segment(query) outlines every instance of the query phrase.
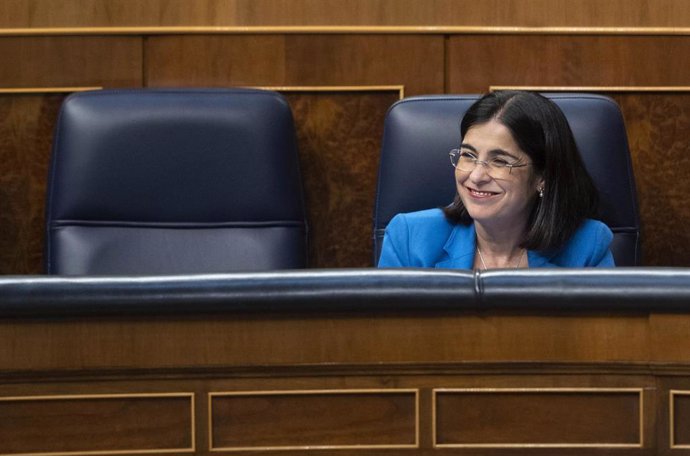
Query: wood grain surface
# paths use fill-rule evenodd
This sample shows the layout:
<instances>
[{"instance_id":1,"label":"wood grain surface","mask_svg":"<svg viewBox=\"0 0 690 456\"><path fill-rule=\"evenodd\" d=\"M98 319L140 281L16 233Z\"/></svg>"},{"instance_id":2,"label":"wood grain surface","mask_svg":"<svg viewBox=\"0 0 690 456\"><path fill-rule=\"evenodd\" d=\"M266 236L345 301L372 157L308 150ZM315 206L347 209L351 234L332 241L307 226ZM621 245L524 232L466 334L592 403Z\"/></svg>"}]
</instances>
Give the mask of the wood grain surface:
<instances>
[{"instance_id":1,"label":"wood grain surface","mask_svg":"<svg viewBox=\"0 0 690 456\"><path fill-rule=\"evenodd\" d=\"M424 26L519 26L542 27L546 26L631 27L689 27L690 7L685 0L577 0L487 0L479 2L472 0L324 0L174 0L148 0L144 2L132 0L5 0L0 3L0 27L173 26L265 26L276 25L307 26L370 25L397 26L413 25Z\"/></svg>"}]
</instances>

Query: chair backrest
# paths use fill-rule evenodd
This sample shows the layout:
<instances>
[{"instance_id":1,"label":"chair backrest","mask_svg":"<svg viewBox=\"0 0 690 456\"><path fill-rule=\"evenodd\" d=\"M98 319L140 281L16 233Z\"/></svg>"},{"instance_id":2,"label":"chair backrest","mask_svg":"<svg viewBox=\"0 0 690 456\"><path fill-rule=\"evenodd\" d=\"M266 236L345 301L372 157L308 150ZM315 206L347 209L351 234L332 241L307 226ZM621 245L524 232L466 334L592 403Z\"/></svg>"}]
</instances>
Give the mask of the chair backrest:
<instances>
[{"instance_id":1,"label":"chair backrest","mask_svg":"<svg viewBox=\"0 0 690 456\"><path fill-rule=\"evenodd\" d=\"M385 121L374 217L374 264L378 262L385 228L393 216L398 213L445 206L451 202L455 194L455 183L447 152L460 144L460 121L471 104L478 99L480 95L440 95L407 98L396 103L389 109ZM568 120L584 162L600 194L600 218L613 230L614 239L611 247L617 266L637 266L640 261L640 227L634 178L623 117L617 104L610 98L596 94L544 94L559 106Z\"/></svg>"},{"instance_id":2,"label":"chair backrest","mask_svg":"<svg viewBox=\"0 0 690 456\"><path fill-rule=\"evenodd\" d=\"M46 271L51 274L80 275L123 274L130 275L227 272L302 268L306 266L306 226L294 125L289 105L279 93L250 89L143 89L84 92L69 96L62 105L55 132L47 196Z\"/></svg>"}]
</instances>

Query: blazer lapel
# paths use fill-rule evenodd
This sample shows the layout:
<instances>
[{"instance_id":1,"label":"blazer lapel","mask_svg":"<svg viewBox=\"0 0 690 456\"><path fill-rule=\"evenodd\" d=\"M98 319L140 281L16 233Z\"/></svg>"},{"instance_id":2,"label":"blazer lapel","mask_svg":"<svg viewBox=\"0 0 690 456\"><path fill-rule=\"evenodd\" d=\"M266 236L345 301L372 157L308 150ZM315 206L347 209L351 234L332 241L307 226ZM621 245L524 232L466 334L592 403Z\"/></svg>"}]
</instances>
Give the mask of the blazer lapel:
<instances>
[{"instance_id":1,"label":"blazer lapel","mask_svg":"<svg viewBox=\"0 0 690 456\"><path fill-rule=\"evenodd\" d=\"M454 269L472 269L474 261L474 257L476 238L474 224L467 225L457 224L453 229L444 246L444 255L439 262L434 265L435 268Z\"/></svg>"}]
</instances>

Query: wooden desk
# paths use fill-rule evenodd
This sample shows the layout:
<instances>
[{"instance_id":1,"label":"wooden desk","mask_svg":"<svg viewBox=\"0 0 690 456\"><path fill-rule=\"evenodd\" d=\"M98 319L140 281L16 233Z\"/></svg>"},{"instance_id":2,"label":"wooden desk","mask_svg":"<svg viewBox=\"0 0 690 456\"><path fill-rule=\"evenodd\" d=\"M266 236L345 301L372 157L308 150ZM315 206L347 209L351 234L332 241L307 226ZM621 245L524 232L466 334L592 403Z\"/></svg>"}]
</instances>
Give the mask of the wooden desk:
<instances>
[{"instance_id":1,"label":"wooden desk","mask_svg":"<svg viewBox=\"0 0 690 456\"><path fill-rule=\"evenodd\" d=\"M331 310L327 292L323 292L323 311L238 311L154 314L11 317L0 320L0 455L242 453L343 455L430 454L683 454L690 446L690 312L616 311L557 311L440 309L420 292L418 306L397 313L371 302L372 310Z\"/></svg>"}]
</instances>

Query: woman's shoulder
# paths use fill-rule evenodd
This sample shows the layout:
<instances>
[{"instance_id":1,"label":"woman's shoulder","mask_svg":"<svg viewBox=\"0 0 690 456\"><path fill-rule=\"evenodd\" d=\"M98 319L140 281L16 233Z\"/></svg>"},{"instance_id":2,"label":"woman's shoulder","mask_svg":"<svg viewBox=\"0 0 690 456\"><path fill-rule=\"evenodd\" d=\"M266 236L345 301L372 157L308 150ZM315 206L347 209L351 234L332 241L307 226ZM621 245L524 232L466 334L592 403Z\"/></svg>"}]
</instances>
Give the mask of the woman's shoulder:
<instances>
[{"instance_id":1,"label":"woman's shoulder","mask_svg":"<svg viewBox=\"0 0 690 456\"><path fill-rule=\"evenodd\" d=\"M400 213L393 217L388 227L394 227L397 225L405 225L408 230L436 230L443 227L452 228L452 224L447 219L441 209L437 208L405 213Z\"/></svg>"},{"instance_id":2,"label":"woman's shoulder","mask_svg":"<svg viewBox=\"0 0 690 456\"><path fill-rule=\"evenodd\" d=\"M436 208L414 212L402 213L395 216L388 225L386 229L386 236L392 240L407 243L413 248L442 248L456 226L448 221L441 209Z\"/></svg>"},{"instance_id":3,"label":"woman's shoulder","mask_svg":"<svg viewBox=\"0 0 690 456\"><path fill-rule=\"evenodd\" d=\"M588 241L594 240L609 245L613 238L613 234L609 227L604 223L598 220L590 219L585 219L573 236L573 239L582 239Z\"/></svg>"},{"instance_id":4,"label":"woman's shoulder","mask_svg":"<svg viewBox=\"0 0 690 456\"><path fill-rule=\"evenodd\" d=\"M434 267L445 254L444 247L457 228L457 226L448 221L441 209L431 209L421 211L397 214L387 226L378 267Z\"/></svg>"},{"instance_id":5,"label":"woman's shoulder","mask_svg":"<svg viewBox=\"0 0 690 456\"><path fill-rule=\"evenodd\" d=\"M610 245L613 239L613 233L606 224L600 221L592 219L586 219L580 225L574 234L554 260L557 265L574 267L597 266L613 266L613 259L610 250Z\"/></svg>"}]
</instances>

